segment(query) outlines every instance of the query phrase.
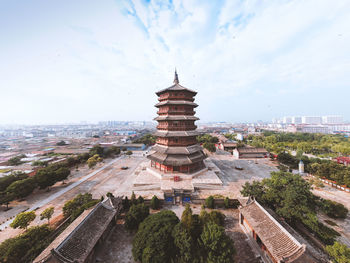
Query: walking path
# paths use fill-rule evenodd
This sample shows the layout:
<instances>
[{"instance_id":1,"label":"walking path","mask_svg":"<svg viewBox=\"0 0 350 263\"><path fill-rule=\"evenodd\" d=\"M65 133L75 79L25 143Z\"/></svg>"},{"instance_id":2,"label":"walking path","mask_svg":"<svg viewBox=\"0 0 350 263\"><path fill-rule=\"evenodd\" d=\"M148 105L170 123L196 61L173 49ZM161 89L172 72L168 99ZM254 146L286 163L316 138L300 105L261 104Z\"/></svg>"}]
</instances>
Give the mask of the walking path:
<instances>
[{"instance_id":1,"label":"walking path","mask_svg":"<svg viewBox=\"0 0 350 263\"><path fill-rule=\"evenodd\" d=\"M33 211L47 204L58 197L69 191L80 184L92 177L106 168L112 165L117 161L124 157L122 156L119 157L111 161L105 165L91 173L83 177L77 181L68 186L61 190L44 199L37 202L32 205L27 211ZM7 227L13 222L14 218L13 218L0 225L0 230L4 230Z\"/></svg>"}]
</instances>

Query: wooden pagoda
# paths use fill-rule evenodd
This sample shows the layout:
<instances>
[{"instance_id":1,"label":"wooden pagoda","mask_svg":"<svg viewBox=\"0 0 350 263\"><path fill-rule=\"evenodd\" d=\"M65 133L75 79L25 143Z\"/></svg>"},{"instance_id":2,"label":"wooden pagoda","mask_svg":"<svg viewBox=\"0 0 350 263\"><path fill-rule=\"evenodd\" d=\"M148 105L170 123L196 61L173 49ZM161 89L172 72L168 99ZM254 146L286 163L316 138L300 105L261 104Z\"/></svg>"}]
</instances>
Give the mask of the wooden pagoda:
<instances>
[{"instance_id":1,"label":"wooden pagoda","mask_svg":"<svg viewBox=\"0 0 350 263\"><path fill-rule=\"evenodd\" d=\"M154 106L158 108L158 115L155 119L158 123L156 135L157 139L156 144L153 148L153 152L148 157L151 161L151 166L165 173L192 173L204 168L204 162L205 156L200 145L197 142L197 135L195 121L200 119L194 116L195 112L194 110L198 105L194 102L194 98L197 93L180 85L176 69L175 72L174 85L162 90L156 92L159 102Z\"/></svg>"}]
</instances>

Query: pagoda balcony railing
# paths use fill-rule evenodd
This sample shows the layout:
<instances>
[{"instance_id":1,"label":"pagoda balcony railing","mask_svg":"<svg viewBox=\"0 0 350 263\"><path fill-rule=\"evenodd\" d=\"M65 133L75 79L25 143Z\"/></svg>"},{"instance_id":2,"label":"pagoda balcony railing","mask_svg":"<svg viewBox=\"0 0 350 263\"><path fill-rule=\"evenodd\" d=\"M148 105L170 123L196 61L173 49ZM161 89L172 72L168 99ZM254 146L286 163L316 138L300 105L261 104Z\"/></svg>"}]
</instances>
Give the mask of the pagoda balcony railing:
<instances>
[{"instance_id":1,"label":"pagoda balcony railing","mask_svg":"<svg viewBox=\"0 0 350 263\"><path fill-rule=\"evenodd\" d=\"M157 145L158 144L165 146L176 146L185 147L193 145L196 145L197 143L197 141L193 140L195 141L187 142L163 142L157 141Z\"/></svg>"},{"instance_id":2,"label":"pagoda balcony railing","mask_svg":"<svg viewBox=\"0 0 350 263\"><path fill-rule=\"evenodd\" d=\"M159 96L158 101L171 100L181 100L192 101L193 103L194 99L194 98L191 97L179 96L169 96L165 97L160 97Z\"/></svg>"},{"instance_id":3,"label":"pagoda balcony railing","mask_svg":"<svg viewBox=\"0 0 350 263\"><path fill-rule=\"evenodd\" d=\"M162 126L158 125L157 128L158 130L162 130L177 131L186 131L193 130L197 129L197 126L196 125L190 126Z\"/></svg>"},{"instance_id":4,"label":"pagoda balcony railing","mask_svg":"<svg viewBox=\"0 0 350 263\"><path fill-rule=\"evenodd\" d=\"M197 112L195 111L178 110L163 110L161 111L157 111L157 114L162 115L189 115L191 116L195 114Z\"/></svg>"}]
</instances>

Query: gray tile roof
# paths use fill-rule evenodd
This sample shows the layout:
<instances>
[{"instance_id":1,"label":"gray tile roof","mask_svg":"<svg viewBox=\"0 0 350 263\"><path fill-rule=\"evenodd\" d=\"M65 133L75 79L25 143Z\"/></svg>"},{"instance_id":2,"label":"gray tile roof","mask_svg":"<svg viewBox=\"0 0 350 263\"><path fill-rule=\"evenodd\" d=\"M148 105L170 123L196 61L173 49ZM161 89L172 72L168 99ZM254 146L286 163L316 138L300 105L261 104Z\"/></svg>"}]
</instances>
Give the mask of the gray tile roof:
<instances>
[{"instance_id":1,"label":"gray tile roof","mask_svg":"<svg viewBox=\"0 0 350 263\"><path fill-rule=\"evenodd\" d=\"M305 252L305 245L300 244L295 238L272 217L257 201L253 200L241 208L240 207L240 211L249 224L254 230L273 257L279 262L283 262L287 263L294 262Z\"/></svg>"}]
</instances>

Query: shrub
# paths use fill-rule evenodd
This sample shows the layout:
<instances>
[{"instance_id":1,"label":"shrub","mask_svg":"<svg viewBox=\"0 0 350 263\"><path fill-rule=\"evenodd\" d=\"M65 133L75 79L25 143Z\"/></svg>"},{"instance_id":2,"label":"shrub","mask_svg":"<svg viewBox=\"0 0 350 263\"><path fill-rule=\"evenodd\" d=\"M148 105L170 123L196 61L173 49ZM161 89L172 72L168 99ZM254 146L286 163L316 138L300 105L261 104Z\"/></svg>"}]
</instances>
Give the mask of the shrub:
<instances>
[{"instance_id":1,"label":"shrub","mask_svg":"<svg viewBox=\"0 0 350 263\"><path fill-rule=\"evenodd\" d=\"M145 206L144 202L139 204L131 206L128 212L125 217L125 227L129 230L136 230L141 222L149 215L149 207Z\"/></svg>"},{"instance_id":2,"label":"shrub","mask_svg":"<svg viewBox=\"0 0 350 263\"><path fill-rule=\"evenodd\" d=\"M63 211L64 216L67 217L71 216L72 221L78 217L83 211L95 205L101 201L97 199L92 199L92 195L90 193L86 193L84 194L79 194L73 199L68 201L64 204Z\"/></svg>"},{"instance_id":3,"label":"shrub","mask_svg":"<svg viewBox=\"0 0 350 263\"><path fill-rule=\"evenodd\" d=\"M123 209L126 211L128 211L130 207L130 202L127 196L126 195L125 200L124 198L122 202L123 206Z\"/></svg>"},{"instance_id":4,"label":"shrub","mask_svg":"<svg viewBox=\"0 0 350 263\"><path fill-rule=\"evenodd\" d=\"M323 199L321 199L319 203L319 204L321 211L328 215L329 217L336 218L342 218L342 219L346 218L348 211L348 209L342 204L334 201Z\"/></svg>"},{"instance_id":5,"label":"shrub","mask_svg":"<svg viewBox=\"0 0 350 263\"><path fill-rule=\"evenodd\" d=\"M330 245L326 246L326 250L329 255L338 263L350 263L350 248L343 244L338 242L336 242L332 245Z\"/></svg>"},{"instance_id":6,"label":"shrub","mask_svg":"<svg viewBox=\"0 0 350 263\"><path fill-rule=\"evenodd\" d=\"M214 198L213 196L209 196L209 197L205 199L205 204L207 208L213 209L214 207Z\"/></svg>"},{"instance_id":7,"label":"shrub","mask_svg":"<svg viewBox=\"0 0 350 263\"><path fill-rule=\"evenodd\" d=\"M23 212L18 214L14 220L10 225L12 228L16 228L27 229L28 225L34 220L36 216L34 211L29 211L31 212Z\"/></svg>"},{"instance_id":8,"label":"shrub","mask_svg":"<svg viewBox=\"0 0 350 263\"><path fill-rule=\"evenodd\" d=\"M227 196L224 200L224 206L226 209L230 208L230 204L229 199Z\"/></svg>"},{"instance_id":9,"label":"shrub","mask_svg":"<svg viewBox=\"0 0 350 263\"><path fill-rule=\"evenodd\" d=\"M154 195L151 200L151 208L155 210L158 210L160 207L160 201L156 195Z\"/></svg>"}]
</instances>

